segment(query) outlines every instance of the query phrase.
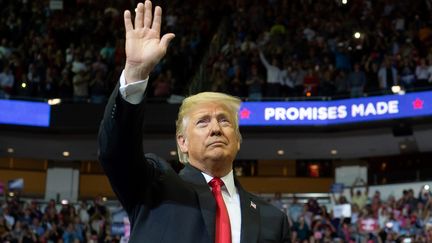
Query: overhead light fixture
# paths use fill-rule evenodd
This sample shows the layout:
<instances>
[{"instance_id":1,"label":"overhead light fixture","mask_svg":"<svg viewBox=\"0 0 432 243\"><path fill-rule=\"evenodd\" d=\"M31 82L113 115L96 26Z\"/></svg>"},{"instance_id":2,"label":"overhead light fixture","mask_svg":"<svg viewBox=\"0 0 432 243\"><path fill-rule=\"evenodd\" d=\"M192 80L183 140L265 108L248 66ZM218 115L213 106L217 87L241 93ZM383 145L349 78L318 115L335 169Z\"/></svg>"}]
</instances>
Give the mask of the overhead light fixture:
<instances>
[{"instance_id":1,"label":"overhead light fixture","mask_svg":"<svg viewBox=\"0 0 432 243\"><path fill-rule=\"evenodd\" d=\"M10 192L7 194L11 197L14 197L15 196L14 192Z\"/></svg>"},{"instance_id":2,"label":"overhead light fixture","mask_svg":"<svg viewBox=\"0 0 432 243\"><path fill-rule=\"evenodd\" d=\"M361 35L361 33L359 32L355 32L353 36L354 36L355 39L360 39Z\"/></svg>"},{"instance_id":3,"label":"overhead light fixture","mask_svg":"<svg viewBox=\"0 0 432 243\"><path fill-rule=\"evenodd\" d=\"M69 151L65 151L61 154L65 157L69 157L70 156L70 152Z\"/></svg>"},{"instance_id":4,"label":"overhead light fixture","mask_svg":"<svg viewBox=\"0 0 432 243\"><path fill-rule=\"evenodd\" d=\"M7 153L14 153L14 149L12 148L7 148Z\"/></svg>"},{"instance_id":5,"label":"overhead light fixture","mask_svg":"<svg viewBox=\"0 0 432 243\"><path fill-rule=\"evenodd\" d=\"M333 155L339 154L337 153L339 152L335 149L333 149L329 152Z\"/></svg>"},{"instance_id":6,"label":"overhead light fixture","mask_svg":"<svg viewBox=\"0 0 432 243\"><path fill-rule=\"evenodd\" d=\"M46 102L50 105L56 105L61 104L61 99L57 98L53 98L55 99L50 99Z\"/></svg>"},{"instance_id":7,"label":"overhead light fixture","mask_svg":"<svg viewBox=\"0 0 432 243\"><path fill-rule=\"evenodd\" d=\"M106 202L107 201L107 197L102 197L102 201Z\"/></svg>"},{"instance_id":8,"label":"overhead light fixture","mask_svg":"<svg viewBox=\"0 0 432 243\"><path fill-rule=\"evenodd\" d=\"M280 155L284 155L284 150L281 149L277 151L277 154Z\"/></svg>"},{"instance_id":9,"label":"overhead light fixture","mask_svg":"<svg viewBox=\"0 0 432 243\"><path fill-rule=\"evenodd\" d=\"M401 87L399 85L395 85L391 87L392 92L395 93L395 94L400 92L401 91Z\"/></svg>"}]
</instances>

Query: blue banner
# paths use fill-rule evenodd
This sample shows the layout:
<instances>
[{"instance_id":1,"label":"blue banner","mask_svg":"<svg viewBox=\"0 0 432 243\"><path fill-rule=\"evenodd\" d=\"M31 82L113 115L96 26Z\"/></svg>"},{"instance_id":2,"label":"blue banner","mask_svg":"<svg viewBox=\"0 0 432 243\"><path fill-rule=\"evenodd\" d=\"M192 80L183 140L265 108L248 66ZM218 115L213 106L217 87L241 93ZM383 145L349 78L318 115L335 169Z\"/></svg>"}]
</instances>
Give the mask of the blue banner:
<instances>
[{"instance_id":1,"label":"blue banner","mask_svg":"<svg viewBox=\"0 0 432 243\"><path fill-rule=\"evenodd\" d=\"M240 126L318 126L373 121L405 118L425 116L432 116L432 90L425 92L418 92L401 95L391 95L362 98L357 98L329 101L312 101L290 102L242 102L239 113L239 118Z\"/></svg>"},{"instance_id":2,"label":"blue banner","mask_svg":"<svg viewBox=\"0 0 432 243\"><path fill-rule=\"evenodd\" d=\"M48 127L50 123L50 107L47 103L41 102L18 101L14 100L0 100L0 124L15 125L37 126L42 127Z\"/></svg>"}]
</instances>

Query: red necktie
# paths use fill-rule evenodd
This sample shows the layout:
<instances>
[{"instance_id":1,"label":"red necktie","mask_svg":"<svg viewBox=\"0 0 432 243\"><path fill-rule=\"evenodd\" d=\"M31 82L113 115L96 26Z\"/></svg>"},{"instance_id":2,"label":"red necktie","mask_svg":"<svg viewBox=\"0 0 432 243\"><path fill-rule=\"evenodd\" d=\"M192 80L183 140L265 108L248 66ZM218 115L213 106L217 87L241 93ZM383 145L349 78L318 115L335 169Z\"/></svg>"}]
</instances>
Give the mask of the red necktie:
<instances>
[{"instance_id":1,"label":"red necktie","mask_svg":"<svg viewBox=\"0 0 432 243\"><path fill-rule=\"evenodd\" d=\"M215 241L215 243L231 243L231 229L229 217L227 209L223 199L221 191L221 187L224 183L220 178L214 177L209 183L212 189L212 192L215 198L217 206L216 217Z\"/></svg>"}]
</instances>

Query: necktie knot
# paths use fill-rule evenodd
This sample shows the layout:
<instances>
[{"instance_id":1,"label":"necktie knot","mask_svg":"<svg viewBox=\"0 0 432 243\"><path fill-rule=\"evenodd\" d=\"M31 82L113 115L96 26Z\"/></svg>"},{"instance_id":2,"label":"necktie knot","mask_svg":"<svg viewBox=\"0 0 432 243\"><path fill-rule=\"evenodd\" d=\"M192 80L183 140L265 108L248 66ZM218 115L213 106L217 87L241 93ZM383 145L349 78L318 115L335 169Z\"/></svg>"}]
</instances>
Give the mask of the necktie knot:
<instances>
[{"instance_id":1,"label":"necktie knot","mask_svg":"<svg viewBox=\"0 0 432 243\"><path fill-rule=\"evenodd\" d=\"M212 190L219 189L220 191L221 185L222 187L224 185L223 181L219 178L218 177L214 177L209 183L210 187L211 185Z\"/></svg>"}]
</instances>

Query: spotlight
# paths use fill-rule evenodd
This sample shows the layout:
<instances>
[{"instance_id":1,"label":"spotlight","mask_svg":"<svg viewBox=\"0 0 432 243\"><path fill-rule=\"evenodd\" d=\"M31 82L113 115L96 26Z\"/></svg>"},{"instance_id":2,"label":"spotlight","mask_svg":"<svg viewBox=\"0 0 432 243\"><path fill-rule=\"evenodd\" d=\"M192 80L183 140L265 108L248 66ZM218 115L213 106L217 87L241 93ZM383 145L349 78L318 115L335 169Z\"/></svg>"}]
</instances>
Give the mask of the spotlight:
<instances>
[{"instance_id":1,"label":"spotlight","mask_svg":"<svg viewBox=\"0 0 432 243\"><path fill-rule=\"evenodd\" d=\"M361 33L359 32L355 32L353 36L354 36L355 39L359 39L361 37Z\"/></svg>"},{"instance_id":2,"label":"spotlight","mask_svg":"<svg viewBox=\"0 0 432 243\"><path fill-rule=\"evenodd\" d=\"M49 105L57 105L61 103L61 99L57 98L53 99L49 99L48 102Z\"/></svg>"}]
</instances>

